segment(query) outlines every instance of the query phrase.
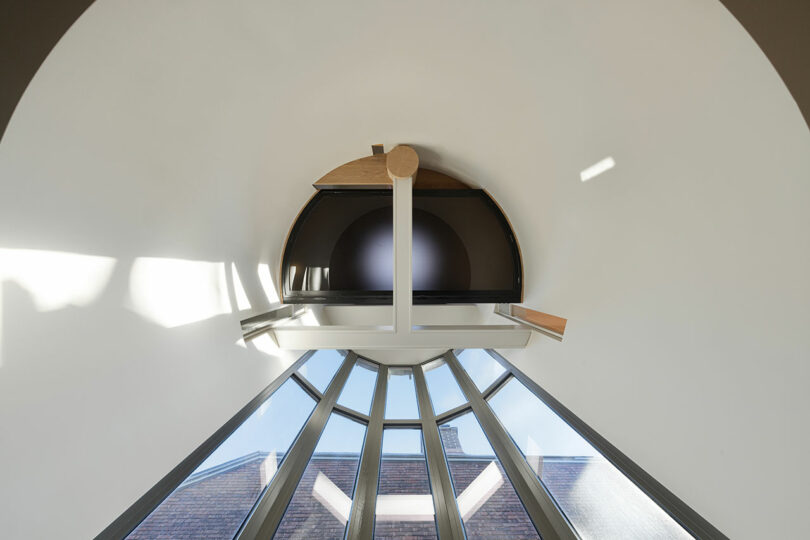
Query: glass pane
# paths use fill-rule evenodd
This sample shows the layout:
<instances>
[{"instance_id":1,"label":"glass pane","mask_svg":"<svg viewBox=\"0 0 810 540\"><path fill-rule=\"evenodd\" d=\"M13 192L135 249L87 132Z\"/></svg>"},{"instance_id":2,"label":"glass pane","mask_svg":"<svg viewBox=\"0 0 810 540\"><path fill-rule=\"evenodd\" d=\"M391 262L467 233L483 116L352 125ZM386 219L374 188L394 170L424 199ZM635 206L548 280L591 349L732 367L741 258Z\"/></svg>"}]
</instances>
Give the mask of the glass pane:
<instances>
[{"instance_id":1,"label":"glass pane","mask_svg":"<svg viewBox=\"0 0 810 540\"><path fill-rule=\"evenodd\" d=\"M367 415L369 414L376 384L378 368L374 364L360 360L359 359L352 370L342 391L337 403L344 406Z\"/></svg>"},{"instance_id":2,"label":"glass pane","mask_svg":"<svg viewBox=\"0 0 810 540\"><path fill-rule=\"evenodd\" d=\"M420 190L416 186L413 193L413 292L415 301L427 297L483 302L506 302L495 298L514 298L513 302L520 302L520 257L511 228L496 204L485 191L474 189L455 190L437 195L435 190Z\"/></svg>"},{"instance_id":3,"label":"glass pane","mask_svg":"<svg viewBox=\"0 0 810 540\"><path fill-rule=\"evenodd\" d=\"M534 394L516 379L511 379L505 386L489 399L489 404L520 449L535 472L540 478L582 538L612 538L635 539L662 538L692 538L689 534Z\"/></svg>"},{"instance_id":4,"label":"glass pane","mask_svg":"<svg viewBox=\"0 0 810 540\"><path fill-rule=\"evenodd\" d=\"M314 408L316 403L294 380L287 380L128 536L132 539L177 538L232 538L239 528L261 493L273 478L282 460Z\"/></svg>"},{"instance_id":5,"label":"glass pane","mask_svg":"<svg viewBox=\"0 0 810 540\"><path fill-rule=\"evenodd\" d=\"M349 519L356 480L366 429L365 425L333 413L326 425L320 440L291 500L274 538L336 539L342 539Z\"/></svg>"},{"instance_id":6,"label":"glass pane","mask_svg":"<svg viewBox=\"0 0 810 540\"><path fill-rule=\"evenodd\" d=\"M506 371L504 367L491 356L486 350L480 349L467 349L460 352L457 356L457 358L477 387L482 392L488 388L494 381Z\"/></svg>"},{"instance_id":7,"label":"glass pane","mask_svg":"<svg viewBox=\"0 0 810 540\"><path fill-rule=\"evenodd\" d=\"M449 367L444 360L439 359L422 366L425 374L426 383L434 410L434 414L438 415L448 410L466 403L466 400L456 380Z\"/></svg>"},{"instance_id":8,"label":"glass pane","mask_svg":"<svg viewBox=\"0 0 810 540\"><path fill-rule=\"evenodd\" d=\"M344 360L343 354L333 349L317 350L311 358L304 363L296 372L305 378L323 394Z\"/></svg>"},{"instance_id":9,"label":"glass pane","mask_svg":"<svg viewBox=\"0 0 810 540\"><path fill-rule=\"evenodd\" d=\"M310 300L331 303L352 303L359 300L376 299L377 303L392 304L393 251L392 190L321 190L316 193L299 215L289 235L282 262L282 291L286 301L306 303Z\"/></svg>"},{"instance_id":10,"label":"glass pane","mask_svg":"<svg viewBox=\"0 0 810 540\"><path fill-rule=\"evenodd\" d=\"M417 419L419 416L415 388L413 378L413 373L411 368L389 368L388 373L388 379L385 414L385 419Z\"/></svg>"},{"instance_id":11,"label":"glass pane","mask_svg":"<svg viewBox=\"0 0 810 540\"><path fill-rule=\"evenodd\" d=\"M539 536L514 489L473 413L469 412L440 426L439 430L448 464L459 511L463 521L468 539L508 538L513 539L537 539Z\"/></svg>"},{"instance_id":12,"label":"glass pane","mask_svg":"<svg viewBox=\"0 0 810 540\"><path fill-rule=\"evenodd\" d=\"M426 463L421 429L385 429L383 434L382 451L376 508L374 539L394 539L409 538L428 539L437 538L434 509Z\"/></svg>"}]
</instances>

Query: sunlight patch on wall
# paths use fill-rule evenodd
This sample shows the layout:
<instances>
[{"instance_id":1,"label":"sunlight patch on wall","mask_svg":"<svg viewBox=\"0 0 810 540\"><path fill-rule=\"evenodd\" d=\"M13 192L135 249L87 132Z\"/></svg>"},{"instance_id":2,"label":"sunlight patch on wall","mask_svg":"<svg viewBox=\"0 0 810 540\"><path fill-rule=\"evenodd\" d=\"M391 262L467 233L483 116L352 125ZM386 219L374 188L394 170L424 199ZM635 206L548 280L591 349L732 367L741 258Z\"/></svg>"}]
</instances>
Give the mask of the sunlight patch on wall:
<instances>
[{"instance_id":1,"label":"sunlight patch on wall","mask_svg":"<svg viewBox=\"0 0 810 540\"><path fill-rule=\"evenodd\" d=\"M232 279L237 306L238 310L241 311L251 309L252 307L238 273L235 263L231 262L231 267Z\"/></svg>"},{"instance_id":2,"label":"sunlight patch on wall","mask_svg":"<svg viewBox=\"0 0 810 540\"><path fill-rule=\"evenodd\" d=\"M582 183L592 179L613 168L616 164L614 159L610 156L609 156L581 171L580 176Z\"/></svg>"},{"instance_id":3,"label":"sunlight patch on wall","mask_svg":"<svg viewBox=\"0 0 810 540\"><path fill-rule=\"evenodd\" d=\"M130 275L129 308L146 318L166 328L171 328L200 321L222 314L231 313L232 309L228 297L227 279L224 263L164 258L141 257L134 261Z\"/></svg>"},{"instance_id":4,"label":"sunlight patch on wall","mask_svg":"<svg viewBox=\"0 0 810 540\"><path fill-rule=\"evenodd\" d=\"M0 367L2 363L3 286L5 281L14 282L28 292L37 311L42 312L52 311L71 306L82 307L91 304L101 295L109 281L116 262L114 258L57 251L0 248Z\"/></svg>"},{"instance_id":5,"label":"sunlight patch on wall","mask_svg":"<svg viewBox=\"0 0 810 540\"><path fill-rule=\"evenodd\" d=\"M307 309L301 316L298 320L299 320L301 326L320 326L319 321L314 313L311 309Z\"/></svg>"},{"instance_id":6,"label":"sunlight patch on wall","mask_svg":"<svg viewBox=\"0 0 810 540\"><path fill-rule=\"evenodd\" d=\"M56 251L20 249L0 249L0 284L4 281L13 281L30 293L37 310L43 312L57 310L71 305L81 307L89 304L96 300L103 291L109 280L116 262L114 258Z\"/></svg>"},{"instance_id":7,"label":"sunlight patch on wall","mask_svg":"<svg viewBox=\"0 0 810 540\"><path fill-rule=\"evenodd\" d=\"M265 333L258 336L248 342L253 345L259 351L272 356L276 356L281 350L271 336Z\"/></svg>"},{"instance_id":8,"label":"sunlight patch on wall","mask_svg":"<svg viewBox=\"0 0 810 540\"><path fill-rule=\"evenodd\" d=\"M268 264L264 263L258 264L258 274L261 285L268 300L272 304L279 303L280 299L276 288L273 282L272 275Z\"/></svg>"}]
</instances>

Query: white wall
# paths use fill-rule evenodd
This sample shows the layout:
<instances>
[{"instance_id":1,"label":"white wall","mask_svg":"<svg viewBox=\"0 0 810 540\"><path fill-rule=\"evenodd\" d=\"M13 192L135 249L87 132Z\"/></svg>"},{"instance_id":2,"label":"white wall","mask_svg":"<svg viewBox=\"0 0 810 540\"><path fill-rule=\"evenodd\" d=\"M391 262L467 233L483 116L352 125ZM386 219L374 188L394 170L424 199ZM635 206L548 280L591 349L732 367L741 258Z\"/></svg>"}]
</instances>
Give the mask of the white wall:
<instances>
[{"instance_id":1,"label":"white wall","mask_svg":"<svg viewBox=\"0 0 810 540\"><path fill-rule=\"evenodd\" d=\"M310 192L309 184L336 165L367 153L369 143L412 143L426 163L480 183L501 203L517 230L525 256L527 304L571 319L564 344L535 340L528 351L504 353L570 408L726 533L735 538L796 537L802 533L807 467L808 339L801 330L810 320L810 219L804 209L810 201L810 133L777 74L737 22L714 0L679 2L352 2L137 2L99 0L83 15L50 55L21 100L0 147L0 248L53 250L115 258L115 267L96 300L48 311L17 281L4 281L0 369L0 463L0 529L4 536L84 538L96 534L244 404L291 360L237 347L239 313L224 314L168 329L155 322L155 306L172 311L178 291L135 304L129 299L133 264L141 256L236 264L255 310L267 305L254 272L259 261L275 266L286 229ZM618 160L616 169L583 185L578 171L609 154ZM216 280L200 278L202 296L217 296Z\"/></svg>"}]
</instances>

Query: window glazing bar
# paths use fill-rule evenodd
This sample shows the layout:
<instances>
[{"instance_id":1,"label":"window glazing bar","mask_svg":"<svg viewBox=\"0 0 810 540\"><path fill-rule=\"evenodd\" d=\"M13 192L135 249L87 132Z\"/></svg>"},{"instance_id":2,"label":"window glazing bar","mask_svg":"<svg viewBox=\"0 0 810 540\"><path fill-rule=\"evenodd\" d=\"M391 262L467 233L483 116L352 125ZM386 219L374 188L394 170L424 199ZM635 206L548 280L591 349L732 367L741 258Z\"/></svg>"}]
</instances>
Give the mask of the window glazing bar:
<instances>
[{"instance_id":1,"label":"window glazing bar","mask_svg":"<svg viewBox=\"0 0 810 540\"><path fill-rule=\"evenodd\" d=\"M439 415L435 418L437 425L442 424L462 414L471 408L468 402L465 403L447 411Z\"/></svg>"},{"instance_id":2,"label":"window glazing bar","mask_svg":"<svg viewBox=\"0 0 810 540\"><path fill-rule=\"evenodd\" d=\"M488 399L491 396L501 388L511 378L512 374L510 368L507 367L505 372L498 377L495 381L482 392L482 396L484 400Z\"/></svg>"},{"instance_id":3,"label":"window glazing bar","mask_svg":"<svg viewBox=\"0 0 810 540\"><path fill-rule=\"evenodd\" d=\"M405 428L414 428L421 429L422 425L421 420L417 419L388 419L384 421L384 427Z\"/></svg>"},{"instance_id":4,"label":"window glazing bar","mask_svg":"<svg viewBox=\"0 0 810 540\"><path fill-rule=\"evenodd\" d=\"M465 538L463 525L456 502L446 462L437 424L435 420L422 368L416 365L413 370L414 378L418 400L426 459L436 515L436 521L440 539L461 539Z\"/></svg>"},{"instance_id":5,"label":"window glazing bar","mask_svg":"<svg viewBox=\"0 0 810 540\"><path fill-rule=\"evenodd\" d=\"M350 351L345 358L342 364L293 446L289 449L288 454L279 468L275 478L263 495L237 535L237 538L249 540L272 537L282 518L319 440L323 430L350 372L358 356Z\"/></svg>"},{"instance_id":6,"label":"window glazing bar","mask_svg":"<svg viewBox=\"0 0 810 540\"><path fill-rule=\"evenodd\" d=\"M512 483L530 518L544 540L562 539L566 540L579 538L578 536L534 473L522 454L498 420L467 373L458 361L454 353L450 352L446 356L447 362L466 396L479 423Z\"/></svg>"},{"instance_id":7,"label":"window glazing bar","mask_svg":"<svg viewBox=\"0 0 810 540\"><path fill-rule=\"evenodd\" d=\"M290 375L299 385L317 401L321 400L323 396L319 390L311 383L304 377L300 375L296 372L295 372Z\"/></svg>"},{"instance_id":8,"label":"window glazing bar","mask_svg":"<svg viewBox=\"0 0 810 540\"><path fill-rule=\"evenodd\" d=\"M386 401L388 370L386 366L380 365L378 370L377 381L360 464L354 498L346 536L347 540L366 540L372 538L375 521L375 516L377 489L380 465L384 413Z\"/></svg>"},{"instance_id":9,"label":"window glazing bar","mask_svg":"<svg viewBox=\"0 0 810 540\"><path fill-rule=\"evenodd\" d=\"M361 423L368 424L370 420L369 416L342 405L336 404L334 408L335 412L339 412L343 415L361 422Z\"/></svg>"}]
</instances>

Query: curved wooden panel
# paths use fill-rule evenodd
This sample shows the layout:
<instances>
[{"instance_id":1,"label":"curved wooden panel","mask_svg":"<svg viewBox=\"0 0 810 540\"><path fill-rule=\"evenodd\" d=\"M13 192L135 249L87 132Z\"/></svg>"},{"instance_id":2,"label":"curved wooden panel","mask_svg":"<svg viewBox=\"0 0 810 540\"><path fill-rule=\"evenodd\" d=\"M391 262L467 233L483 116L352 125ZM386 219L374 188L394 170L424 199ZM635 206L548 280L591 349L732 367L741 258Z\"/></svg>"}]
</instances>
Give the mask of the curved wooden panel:
<instances>
[{"instance_id":1,"label":"curved wooden panel","mask_svg":"<svg viewBox=\"0 0 810 540\"><path fill-rule=\"evenodd\" d=\"M392 184L387 172L386 162L387 154L377 154L358 159L344 164L334 169L312 184L316 189L341 188L390 188Z\"/></svg>"},{"instance_id":2,"label":"curved wooden panel","mask_svg":"<svg viewBox=\"0 0 810 540\"><path fill-rule=\"evenodd\" d=\"M381 153L348 162L334 169L315 182L313 186L318 189L389 189L393 186L387 170L386 162L388 154ZM415 178L414 189L470 189L469 185L447 174L423 167L419 167Z\"/></svg>"}]
</instances>

